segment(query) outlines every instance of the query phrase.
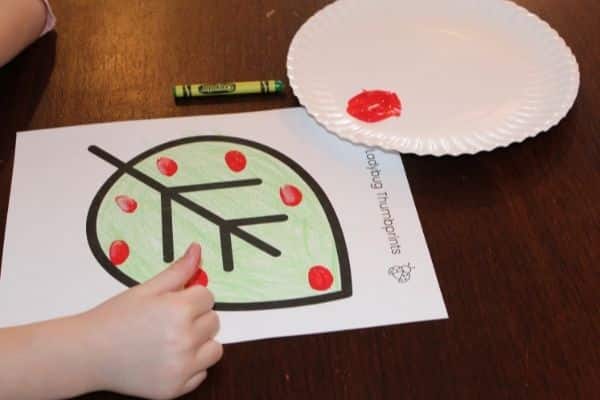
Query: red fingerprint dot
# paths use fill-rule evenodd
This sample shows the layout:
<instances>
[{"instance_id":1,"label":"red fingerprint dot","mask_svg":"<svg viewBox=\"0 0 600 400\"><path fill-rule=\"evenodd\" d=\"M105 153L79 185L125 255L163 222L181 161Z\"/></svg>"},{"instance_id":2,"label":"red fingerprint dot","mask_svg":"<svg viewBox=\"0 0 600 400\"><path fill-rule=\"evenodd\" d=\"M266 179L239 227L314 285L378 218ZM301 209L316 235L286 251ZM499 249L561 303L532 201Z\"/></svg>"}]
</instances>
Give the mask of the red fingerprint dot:
<instances>
[{"instance_id":1,"label":"red fingerprint dot","mask_svg":"<svg viewBox=\"0 0 600 400\"><path fill-rule=\"evenodd\" d=\"M225 158L226 163L231 170L235 172L239 172L243 170L246 166L247 162L245 155L241 152L236 150L231 150L226 153Z\"/></svg>"},{"instance_id":2,"label":"red fingerprint dot","mask_svg":"<svg viewBox=\"0 0 600 400\"><path fill-rule=\"evenodd\" d=\"M191 279L189 280L185 286L186 288L192 286L197 285L201 285L206 287L208 284L208 277L205 271L204 270L199 268Z\"/></svg>"},{"instance_id":3,"label":"red fingerprint dot","mask_svg":"<svg viewBox=\"0 0 600 400\"><path fill-rule=\"evenodd\" d=\"M178 168L178 166L176 162L172 159L167 157L160 157L157 161L157 167L160 172L164 175L169 177L173 175L177 172Z\"/></svg>"},{"instance_id":4,"label":"red fingerprint dot","mask_svg":"<svg viewBox=\"0 0 600 400\"><path fill-rule=\"evenodd\" d=\"M327 267L320 265L315 266L311 267L308 273L308 278L310 286L315 290L322 291L329 289L333 283L333 275Z\"/></svg>"},{"instance_id":5,"label":"red fingerprint dot","mask_svg":"<svg viewBox=\"0 0 600 400\"><path fill-rule=\"evenodd\" d=\"M301 203L302 199L302 192L296 187L292 185L285 185L280 188L280 197L283 203L288 206L296 206Z\"/></svg>"},{"instance_id":6,"label":"red fingerprint dot","mask_svg":"<svg viewBox=\"0 0 600 400\"><path fill-rule=\"evenodd\" d=\"M132 213L136 210L138 205L135 199L125 195L120 195L115 198L115 201L119 208L123 211L127 213Z\"/></svg>"},{"instance_id":7,"label":"red fingerprint dot","mask_svg":"<svg viewBox=\"0 0 600 400\"><path fill-rule=\"evenodd\" d=\"M129 247L125 241L121 240L116 240L111 243L109 251L109 257L111 262L116 266L121 264L126 261L128 257L130 252Z\"/></svg>"}]
</instances>

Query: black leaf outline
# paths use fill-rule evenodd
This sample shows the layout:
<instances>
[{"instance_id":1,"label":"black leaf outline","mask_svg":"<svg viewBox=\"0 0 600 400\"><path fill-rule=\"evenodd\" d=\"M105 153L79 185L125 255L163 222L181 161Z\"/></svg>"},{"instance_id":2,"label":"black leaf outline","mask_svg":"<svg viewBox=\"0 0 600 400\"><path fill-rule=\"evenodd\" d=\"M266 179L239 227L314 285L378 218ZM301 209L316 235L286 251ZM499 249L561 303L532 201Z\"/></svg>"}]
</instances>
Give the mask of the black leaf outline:
<instances>
[{"instance_id":1,"label":"black leaf outline","mask_svg":"<svg viewBox=\"0 0 600 400\"><path fill-rule=\"evenodd\" d=\"M231 311L244 311L279 308L303 306L336 300L351 297L353 292L351 274L347 248L343 233L335 211L324 191L311 175L298 164L287 156L268 146L252 141L235 137L211 135L202 135L173 140L154 147L138 155L124 164L130 167L151 156L161 151L180 145L198 142L222 142L247 146L264 152L291 168L312 190L319 201L328 221L335 243L338 261L340 277L340 291L330 292L304 297L270 301L246 302L215 302L214 310ZM121 271L112 264L101 247L97 233L97 220L98 212L104 198L110 189L125 172L117 169L101 187L91 203L86 222L86 230L89 246L96 259L107 272L126 286L135 286L139 283ZM182 186L181 188L191 188L191 186Z\"/></svg>"}]
</instances>

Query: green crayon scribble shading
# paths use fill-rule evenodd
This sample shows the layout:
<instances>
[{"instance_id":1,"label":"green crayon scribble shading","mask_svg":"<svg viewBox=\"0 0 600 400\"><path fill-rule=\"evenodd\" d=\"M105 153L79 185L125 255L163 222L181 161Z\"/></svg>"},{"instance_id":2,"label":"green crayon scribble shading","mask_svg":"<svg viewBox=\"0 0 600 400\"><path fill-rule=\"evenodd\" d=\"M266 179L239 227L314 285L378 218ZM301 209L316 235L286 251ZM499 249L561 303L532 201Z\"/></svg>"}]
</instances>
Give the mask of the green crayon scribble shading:
<instances>
[{"instance_id":1,"label":"green crayon scribble shading","mask_svg":"<svg viewBox=\"0 0 600 400\"><path fill-rule=\"evenodd\" d=\"M288 165L263 151L240 143L215 141L194 142L173 146L157 152L132 166L167 187L251 179L263 180L260 185L182 193L183 196L227 220L269 215L285 214L289 217L286 221L239 227L282 252L278 258L268 254L235 236L231 236L235 269L227 272L223 267L218 226L177 203L172 203L174 254L178 258L193 240L202 245L202 267L207 273L211 290L217 303L245 303L270 302L304 298L321 294L339 292L343 289L336 241L326 214L317 196L308 184ZM116 268L137 282L144 282L166 268L170 264L163 261L161 200L160 193L125 173L111 186L98 207L96 229L99 245L107 257L111 243L116 240L125 240L131 250L127 260ZM333 285L324 292L314 290L309 284L308 271L313 265L325 265L333 275ZM287 206L280 200L279 189L286 184L294 185L303 193L302 202L296 207ZM237 173L230 170L225 161L225 154L231 150L241 151L246 157L247 163L245 170ZM170 177L162 175L157 168L156 161L160 157L169 157L178 163L177 173ZM137 210L130 214L123 212L114 201L118 195L128 195L138 202Z\"/></svg>"}]
</instances>

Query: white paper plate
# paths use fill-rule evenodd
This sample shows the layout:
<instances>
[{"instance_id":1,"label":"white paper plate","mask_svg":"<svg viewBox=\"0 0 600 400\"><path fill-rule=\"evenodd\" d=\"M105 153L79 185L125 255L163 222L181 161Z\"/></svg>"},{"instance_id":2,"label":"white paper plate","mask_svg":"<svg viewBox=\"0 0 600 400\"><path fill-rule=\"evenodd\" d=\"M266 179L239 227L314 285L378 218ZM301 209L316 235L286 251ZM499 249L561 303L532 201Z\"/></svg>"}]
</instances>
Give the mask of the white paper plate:
<instances>
[{"instance_id":1,"label":"white paper plate","mask_svg":"<svg viewBox=\"0 0 600 400\"><path fill-rule=\"evenodd\" d=\"M552 127L564 117L574 102L579 86L579 70L574 56L560 36L546 23L525 9L509 1L494 0L340 0L324 8L308 20L295 35L288 53L287 67L290 84L300 102L316 120L329 130L350 141L391 150L422 155L455 155L490 150L524 140ZM402 101L402 114L376 123L366 123L352 117L346 110L348 100L363 90L381 89L396 92Z\"/></svg>"}]
</instances>

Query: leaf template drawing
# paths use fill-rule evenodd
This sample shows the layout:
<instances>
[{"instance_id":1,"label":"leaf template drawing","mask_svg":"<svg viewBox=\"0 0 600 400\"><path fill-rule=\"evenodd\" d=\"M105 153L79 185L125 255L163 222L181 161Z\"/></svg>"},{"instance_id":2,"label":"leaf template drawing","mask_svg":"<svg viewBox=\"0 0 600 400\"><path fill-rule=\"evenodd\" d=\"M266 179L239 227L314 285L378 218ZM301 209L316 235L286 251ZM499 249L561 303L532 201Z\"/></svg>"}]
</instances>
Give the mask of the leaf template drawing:
<instances>
[{"instance_id":1,"label":"leaf template drawing","mask_svg":"<svg viewBox=\"0 0 600 400\"><path fill-rule=\"evenodd\" d=\"M150 279L165 268L193 241L201 243L203 250L202 274L198 280L215 294L216 310L253 310L308 305L352 296L352 288L347 248L339 222L331 203L318 183L298 164L283 154L265 145L239 138L213 135L189 137L162 144L146 151L129 161L121 161L107 150L91 145L88 151L117 169L102 186L92 201L87 217L87 238L93 254L106 271L125 285L132 286Z\"/></svg>"}]
</instances>

